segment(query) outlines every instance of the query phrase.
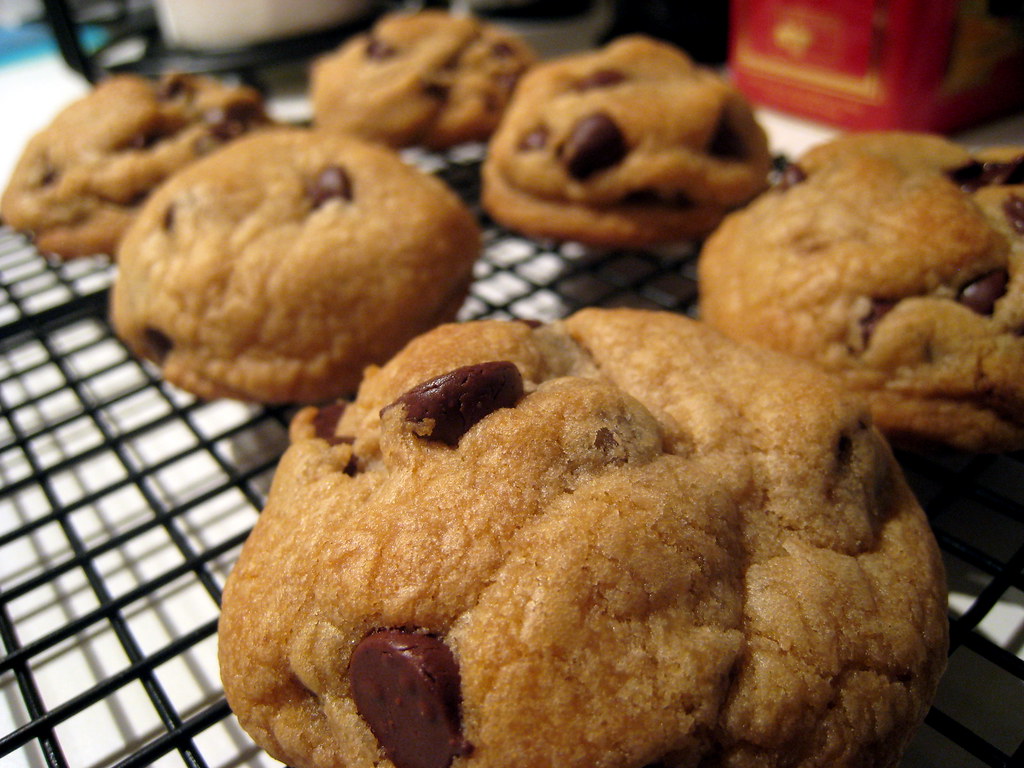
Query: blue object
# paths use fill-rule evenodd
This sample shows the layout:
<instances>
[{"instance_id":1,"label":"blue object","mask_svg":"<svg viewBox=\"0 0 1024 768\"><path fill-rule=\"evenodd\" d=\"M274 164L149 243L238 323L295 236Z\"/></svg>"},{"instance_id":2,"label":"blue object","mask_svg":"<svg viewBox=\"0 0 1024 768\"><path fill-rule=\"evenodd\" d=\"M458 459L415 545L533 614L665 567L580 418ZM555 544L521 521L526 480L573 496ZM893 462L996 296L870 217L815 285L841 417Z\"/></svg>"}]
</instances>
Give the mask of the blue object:
<instances>
[{"instance_id":1,"label":"blue object","mask_svg":"<svg viewBox=\"0 0 1024 768\"><path fill-rule=\"evenodd\" d=\"M0 66L14 63L36 57L59 53L57 44L48 25L42 22L35 22L15 27L0 27ZM107 36L102 28L94 26L85 26L81 30L83 48L88 51L93 51L103 44Z\"/></svg>"}]
</instances>

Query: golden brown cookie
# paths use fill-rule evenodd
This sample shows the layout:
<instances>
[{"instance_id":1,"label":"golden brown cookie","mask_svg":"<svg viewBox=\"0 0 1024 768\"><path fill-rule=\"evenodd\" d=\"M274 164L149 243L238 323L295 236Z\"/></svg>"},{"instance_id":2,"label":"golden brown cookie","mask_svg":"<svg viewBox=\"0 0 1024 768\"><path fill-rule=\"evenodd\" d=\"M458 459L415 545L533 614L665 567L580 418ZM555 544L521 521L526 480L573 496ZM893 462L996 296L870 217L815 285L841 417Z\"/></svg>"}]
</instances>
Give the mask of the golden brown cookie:
<instances>
[{"instance_id":1,"label":"golden brown cookie","mask_svg":"<svg viewBox=\"0 0 1024 768\"><path fill-rule=\"evenodd\" d=\"M908 133L870 133L844 137L813 149L784 172L778 185L744 210L731 216L705 244L699 263L700 306L703 318L729 335L807 358L842 376L846 385L870 396L877 425L898 443L912 447L946 445L977 452L1024 449L1024 147L1010 147L974 154L942 137Z\"/></svg>"},{"instance_id":2,"label":"golden brown cookie","mask_svg":"<svg viewBox=\"0 0 1024 768\"><path fill-rule=\"evenodd\" d=\"M9 226L32 234L40 251L66 257L114 253L119 239L151 191L173 173L256 126L268 123L260 94L250 87L225 85L209 77L172 73L155 82L136 75L114 75L57 115L51 124L30 140L14 170L0 205L0 212Z\"/></svg>"},{"instance_id":3,"label":"golden brown cookie","mask_svg":"<svg viewBox=\"0 0 1024 768\"><path fill-rule=\"evenodd\" d=\"M349 39L338 50L315 61L311 76L311 92L315 126L334 131L345 131L397 147L417 145L438 149L469 141L487 140L496 126L519 76L535 59L530 47L515 35L489 23L471 17L451 15L441 11L424 11L417 13L394 13L381 18L369 32Z\"/></svg>"},{"instance_id":4,"label":"golden brown cookie","mask_svg":"<svg viewBox=\"0 0 1024 768\"><path fill-rule=\"evenodd\" d=\"M483 170L482 203L489 214L505 226L534 236L577 240L595 245L634 246L704 236L729 212L765 188L771 162L766 137L744 98L713 71L697 66L676 47L641 36L629 36L614 41L599 51L575 54L535 66L522 80L489 147Z\"/></svg>"},{"instance_id":5,"label":"golden brown cookie","mask_svg":"<svg viewBox=\"0 0 1024 768\"><path fill-rule=\"evenodd\" d=\"M416 339L382 368L369 371L354 403L300 411L262 514L224 588L219 640L221 671L228 700L243 727L272 755L299 768L454 766L458 768L641 768L645 766L892 766L926 710L945 661L947 624L942 564L926 520L862 402L810 365L732 342L699 323L671 313L589 309L549 326L497 320L447 325Z\"/></svg>"},{"instance_id":6,"label":"golden brown cookie","mask_svg":"<svg viewBox=\"0 0 1024 768\"><path fill-rule=\"evenodd\" d=\"M230 397L267 402L316 402L356 390L364 365L385 360L413 336L453 317L464 299L480 244L479 227L464 203L440 181L404 163L393 151L355 138L295 129L275 129L247 137L182 171L154 194L124 238L111 302L115 331L136 353L159 363L167 380L202 397Z\"/></svg>"}]
</instances>

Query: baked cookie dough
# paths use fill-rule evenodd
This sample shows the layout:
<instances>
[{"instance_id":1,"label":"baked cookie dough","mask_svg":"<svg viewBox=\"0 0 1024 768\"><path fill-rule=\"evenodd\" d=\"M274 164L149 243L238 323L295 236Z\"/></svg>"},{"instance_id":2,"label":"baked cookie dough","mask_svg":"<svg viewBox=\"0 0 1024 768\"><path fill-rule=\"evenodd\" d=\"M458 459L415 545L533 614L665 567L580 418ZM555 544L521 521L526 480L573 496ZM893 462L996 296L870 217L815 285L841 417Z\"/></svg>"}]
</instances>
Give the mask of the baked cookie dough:
<instances>
[{"instance_id":1,"label":"baked cookie dough","mask_svg":"<svg viewBox=\"0 0 1024 768\"><path fill-rule=\"evenodd\" d=\"M913 448L947 446L976 452L1024 449L1024 145L973 153L941 137L922 134L884 132L845 136L811 150L784 171L777 186L742 211L732 215L706 243L698 263L701 317L727 334L806 358L841 376L846 385L870 396L876 424L898 444Z\"/></svg>"},{"instance_id":2,"label":"baked cookie dough","mask_svg":"<svg viewBox=\"0 0 1024 768\"><path fill-rule=\"evenodd\" d=\"M771 162L766 137L745 99L718 75L693 63L681 50L640 35L617 39L599 51L571 55L536 66L523 78L490 145L483 169L482 201L486 211L501 224L532 236L574 240L601 246L639 247L665 241L698 238L708 233L727 212L746 202L766 187Z\"/></svg>"},{"instance_id":3,"label":"baked cookie dough","mask_svg":"<svg viewBox=\"0 0 1024 768\"><path fill-rule=\"evenodd\" d=\"M455 766L469 768L641 768L645 766L893 766L927 708L944 664L947 627L943 570L928 523L862 402L811 365L735 343L683 315L590 308L551 326L494 320L447 325L416 339L382 368L370 370L354 403L298 412L266 505L225 586L219 640L221 672L229 703L252 738L279 759L299 768Z\"/></svg>"},{"instance_id":4,"label":"baked cookie dough","mask_svg":"<svg viewBox=\"0 0 1024 768\"><path fill-rule=\"evenodd\" d=\"M480 228L460 199L440 181L406 164L394 151L347 136L281 128L248 136L182 171L154 194L124 238L111 300L114 329L136 354L158 363L169 381L204 398L227 397L266 402L317 402L355 391L365 365L382 362L417 334L454 317L465 296L480 247Z\"/></svg>"},{"instance_id":5,"label":"baked cookie dough","mask_svg":"<svg viewBox=\"0 0 1024 768\"><path fill-rule=\"evenodd\" d=\"M110 76L87 95L66 107L49 125L30 140L15 167L0 204L0 213L8 226L31 234L39 250L65 258L97 254L113 255L120 238L151 191L173 173L252 128L269 123L260 94L250 87L225 85L209 77L174 73L153 81L133 74Z\"/></svg>"},{"instance_id":6,"label":"baked cookie dough","mask_svg":"<svg viewBox=\"0 0 1024 768\"><path fill-rule=\"evenodd\" d=\"M495 128L520 75L535 61L534 53L523 40L497 26L468 16L455 16L438 10L413 13L392 13L381 18L369 32L351 38L337 50L315 61L311 74L311 94L315 125L324 129L349 132L396 147L420 145L439 150L464 142L486 140Z\"/></svg>"}]
</instances>

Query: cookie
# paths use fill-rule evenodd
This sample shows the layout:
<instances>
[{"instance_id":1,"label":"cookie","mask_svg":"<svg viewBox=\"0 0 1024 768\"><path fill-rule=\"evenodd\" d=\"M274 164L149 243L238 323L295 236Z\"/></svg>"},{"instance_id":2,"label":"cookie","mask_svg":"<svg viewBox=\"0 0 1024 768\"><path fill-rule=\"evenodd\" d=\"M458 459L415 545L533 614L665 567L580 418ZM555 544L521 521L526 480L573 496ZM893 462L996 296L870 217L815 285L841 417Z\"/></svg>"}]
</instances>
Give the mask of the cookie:
<instances>
[{"instance_id":1,"label":"cookie","mask_svg":"<svg viewBox=\"0 0 1024 768\"><path fill-rule=\"evenodd\" d=\"M489 147L483 168L482 206L495 220L509 228L537 237L578 240L592 245L634 247L705 236L726 214L765 188L771 163L766 136L745 99L716 73L694 64L681 50L641 35L617 39L599 51L571 55L538 65L523 78Z\"/></svg>"},{"instance_id":2,"label":"cookie","mask_svg":"<svg viewBox=\"0 0 1024 768\"><path fill-rule=\"evenodd\" d=\"M778 184L747 208L730 216L706 243L698 263L701 317L727 334L811 360L842 377L846 385L869 396L877 424L899 445L920 450L946 446L974 452L1024 449L1024 147L1007 147L974 154L942 137L923 134L882 132L846 136L812 149L782 173Z\"/></svg>"},{"instance_id":3,"label":"cookie","mask_svg":"<svg viewBox=\"0 0 1024 768\"><path fill-rule=\"evenodd\" d=\"M160 365L167 380L204 398L227 397L265 402L317 402L355 391L364 366L384 361L412 337L454 316L465 297L480 247L480 228L460 198L439 180L408 165L392 150L351 137L278 127L245 137L179 173L151 197L123 240L112 298L112 317L116 332L135 353Z\"/></svg>"},{"instance_id":4,"label":"cookie","mask_svg":"<svg viewBox=\"0 0 1024 768\"><path fill-rule=\"evenodd\" d=\"M742 347L680 314L588 309L552 326L488 320L447 325L416 339L383 367L369 371L354 402L298 412L266 505L225 586L219 638L221 674L229 702L243 727L273 756L299 768L394 766L641 768L645 766L892 766L926 710L944 664L947 627L942 564L926 520L862 402L813 367L764 350Z\"/></svg>"},{"instance_id":5,"label":"cookie","mask_svg":"<svg viewBox=\"0 0 1024 768\"><path fill-rule=\"evenodd\" d=\"M7 225L32 234L40 251L66 258L96 254L113 255L120 238L151 191L173 173L251 129L269 123L260 94L250 87L225 85L209 77L170 73L157 81L127 74L109 77L88 94L64 109L49 125L31 139L15 167L0 204L0 213Z\"/></svg>"},{"instance_id":6,"label":"cookie","mask_svg":"<svg viewBox=\"0 0 1024 768\"><path fill-rule=\"evenodd\" d=\"M523 40L497 26L468 16L450 15L442 11L422 11L418 13L395 13L382 17L369 32L352 37L337 50L317 60L311 70L311 96L315 125L328 130L349 132L396 147L420 145L439 150L465 142L486 140L496 127L520 74L534 62L534 53Z\"/></svg>"}]
</instances>

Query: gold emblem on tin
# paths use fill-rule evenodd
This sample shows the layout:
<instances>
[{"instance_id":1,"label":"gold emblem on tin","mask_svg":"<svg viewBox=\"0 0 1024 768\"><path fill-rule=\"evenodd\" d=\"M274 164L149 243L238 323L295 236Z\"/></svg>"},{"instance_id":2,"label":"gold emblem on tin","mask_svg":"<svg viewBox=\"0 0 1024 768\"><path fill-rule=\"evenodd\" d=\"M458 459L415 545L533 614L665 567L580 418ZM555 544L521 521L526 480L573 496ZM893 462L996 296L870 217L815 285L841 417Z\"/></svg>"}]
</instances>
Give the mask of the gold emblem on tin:
<instances>
[{"instance_id":1,"label":"gold emblem on tin","mask_svg":"<svg viewBox=\"0 0 1024 768\"><path fill-rule=\"evenodd\" d=\"M803 58L813 41L814 33L809 27L793 19L787 19L775 25L772 31L772 38L774 45L794 58Z\"/></svg>"}]
</instances>

